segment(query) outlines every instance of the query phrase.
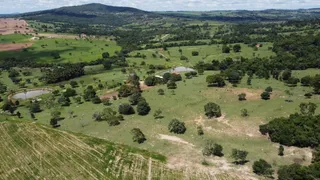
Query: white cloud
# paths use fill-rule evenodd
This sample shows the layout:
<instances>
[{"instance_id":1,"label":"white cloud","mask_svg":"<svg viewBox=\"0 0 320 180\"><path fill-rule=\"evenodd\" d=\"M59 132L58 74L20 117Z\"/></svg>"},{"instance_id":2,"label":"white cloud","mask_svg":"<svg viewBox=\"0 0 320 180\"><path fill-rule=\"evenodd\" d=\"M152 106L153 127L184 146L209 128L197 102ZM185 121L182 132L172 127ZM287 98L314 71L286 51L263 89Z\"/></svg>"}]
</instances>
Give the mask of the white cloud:
<instances>
[{"instance_id":1,"label":"white cloud","mask_svg":"<svg viewBox=\"0 0 320 180\"><path fill-rule=\"evenodd\" d=\"M99 3L116 6L128 6L150 11L165 11L184 10L197 11L220 10L235 10L240 9L255 10L275 8L276 9L287 9L310 8L316 8L320 7L320 0L100 0ZM0 14L6 13L21 12L27 12L48 9L55 8L63 6L69 6L97 2L92 0L0 0Z\"/></svg>"}]
</instances>

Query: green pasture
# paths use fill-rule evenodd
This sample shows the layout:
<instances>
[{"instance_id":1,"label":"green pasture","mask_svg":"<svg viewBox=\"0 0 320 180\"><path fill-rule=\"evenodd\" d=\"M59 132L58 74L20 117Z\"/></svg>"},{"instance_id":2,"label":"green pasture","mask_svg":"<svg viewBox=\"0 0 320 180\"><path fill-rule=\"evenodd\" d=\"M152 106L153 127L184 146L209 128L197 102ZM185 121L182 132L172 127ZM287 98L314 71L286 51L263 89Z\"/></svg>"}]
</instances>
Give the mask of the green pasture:
<instances>
[{"instance_id":1,"label":"green pasture","mask_svg":"<svg viewBox=\"0 0 320 180\"><path fill-rule=\"evenodd\" d=\"M25 43L30 41L30 38L33 36L22 34L11 34L9 35L0 35L0 44L11 43Z\"/></svg>"},{"instance_id":2,"label":"green pasture","mask_svg":"<svg viewBox=\"0 0 320 180\"><path fill-rule=\"evenodd\" d=\"M77 39L56 39L44 38L46 39L36 40L32 46L23 51L17 52L0 52L1 59L4 59L8 57L25 58L29 58L33 60L38 63L65 63L70 62L68 63L86 62L93 61L102 58L102 53L107 52L112 56L115 51L119 51L122 49L113 41L97 40L81 39L75 40ZM60 56L60 58L55 59L52 53L58 53Z\"/></svg>"},{"instance_id":3,"label":"green pasture","mask_svg":"<svg viewBox=\"0 0 320 180\"><path fill-rule=\"evenodd\" d=\"M143 92L143 97L145 97L152 109L149 115L145 116L133 115L129 116L125 116L125 120L119 126L111 127L105 122L95 122L92 117L95 112L99 112L106 108L103 104L95 105L90 102L86 102L79 105L75 103L68 107L62 108L58 105L54 108L48 109L45 107L47 94L43 96L43 111L36 114L37 122L48 125L50 120L50 113L55 109L61 111L62 115L65 119L59 122L61 125L61 129L89 135L132 146L138 147L168 155L171 153L178 153L180 145L174 142L159 139L159 134L162 134L179 137L188 142L194 144L196 149L200 151L206 139L211 138L224 147L225 157L231 162L230 155L232 148L244 149L249 152L248 159L250 160L249 164L260 158L266 159L275 166L286 164L291 164L296 159L304 159L302 154L296 153L292 155L281 157L277 155L278 145L270 142L267 137L262 136L258 131L259 125L263 124L276 117L288 116L290 114L299 111L299 104L303 102L311 102L316 103L320 108L320 96L314 96L310 99L305 99L304 94L313 90L309 87L303 87L299 85L294 88L285 86L283 82L272 79L267 80L254 78L251 86L246 85L246 81L247 77L244 77L238 87L233 87L229 84L226 88L217 88L207 87L205 80L206 76L213 73L219 73L211 71L189 80L179 82L176 91L168 90L165 85L157 86ZM100 74L88 75L75 79L77 81L83 80L85 86L89 84L97 86L99 80L103 83L107 82L109 83L120 82L126 79L126 74L116 70L104 72ZM223 113L223 118L219 120L215 119L207 119L204 114L203 107L207 102L214 102L220 105ZM167 127L169 123L174 117L186 123L187 130L185 134L179 135L169 133ZM144 143L139 145L132 142L130 131L133 128L140 128L148 140ZM267 101L260 99L260 94L268 85L274 88L271 99ZM294 71L293 74L298 77L315 74L317 70L312 69L301 71ZM113 102L110 107L117 111L119 104L128 102L127 97ZM18 109L26 119L30 119L30 115L28 110L24 105ZM157 109L161 109L164 115L163 119L155 120L153 114ZM238 101L238 94L243 92L248 94L248 100L242 102ZM205 136L198 136L196 128L200 123L204 128L205 132ZM241 117L240 111L245 108L249 110L249 117ZM161 96L157 94L157 90L161 88L165 90L165 95ZM76 88L79 95L83 93L84 87L81 86ZM105 89L97 91L99 95L105 94L108 90ZM294 94L292 97L286 94L284 90L289 90ZM69 111L73 111L76 117L70 118ZM290 99L294 102L289 103L284 100ZM306 164L308 161L301 161ZM316 113L320 113L319 108ZM289 154L289 149L285 149ZM199 158L199 163L203 159Z\"/></svg>"},{"instance_id":4,"label":"green pasture","mask_svg":"<svg viewBox=\"0 0 320 180\"><path fill-rule=\"evenodd\" d=\"M236 53L231 50L230 53L222 53L222 44L216 45L189 46L181 46L182 53L179 52L179 47L173 47L169 48L165 51L161 49L153 49L130 52L130 56L134 56L138 53L146 55L146 59L138 58L133 57L127 58L128 62L132 63L141 64L142 61L144 61L148 64L152 64L157 65L162 64L173 67L174 66L194 66L197 62L201 61L210 62L213 60L222 60L226 58L230 57L234 59L240 59L241 56L246 58L261 57L269 57L275 54L270 50L268 50L268 47L272 47L272 43L263 43L263 47L259 48L258 47L258 51L254 51L253 47L248 47L248 45L240 44L242 48L240 53ZM180 60L181 55L188 57L188 61ZM198 56L192 56L192 51L196 51L200 52ZM156 57L153 57L152 54L156 54Z\"/></svg>"}]
</instances>

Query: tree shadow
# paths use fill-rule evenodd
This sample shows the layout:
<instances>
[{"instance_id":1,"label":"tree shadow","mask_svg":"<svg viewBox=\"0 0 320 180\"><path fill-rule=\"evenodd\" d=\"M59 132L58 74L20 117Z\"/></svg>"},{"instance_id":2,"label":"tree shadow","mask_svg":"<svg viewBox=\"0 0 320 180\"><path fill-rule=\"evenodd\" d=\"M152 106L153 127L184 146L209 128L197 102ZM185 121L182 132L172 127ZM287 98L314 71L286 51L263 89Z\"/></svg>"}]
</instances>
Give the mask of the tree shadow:
<instances>
[{"instance_id":1,"label":"tree shadow","mask_svg":"<svg viewBox=\"0 0 320 180\"><path fill-rule=\"evenodd\" d=\"M244 165L249 162L251 161L247 160L244 160L242 161L236 161L232 162L233 164L238 165Z\"/></svg>"}]
</instances>

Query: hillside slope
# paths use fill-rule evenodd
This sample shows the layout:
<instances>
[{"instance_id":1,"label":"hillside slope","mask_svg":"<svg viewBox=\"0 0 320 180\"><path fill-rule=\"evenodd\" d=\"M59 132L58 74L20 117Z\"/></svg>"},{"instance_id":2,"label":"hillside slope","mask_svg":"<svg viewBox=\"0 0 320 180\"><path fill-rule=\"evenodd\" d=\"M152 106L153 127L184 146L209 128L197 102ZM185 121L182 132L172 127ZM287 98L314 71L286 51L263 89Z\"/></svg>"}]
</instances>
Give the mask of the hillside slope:
<instances>
[{"instance_id":1,"label":"hillside slope","mask_svg":"<svg viewBox=\"0 0 320 180\"><path fill-rule=\"evenodd\" d=\"M114 27L120 26L131 23L137 23L149 20L155 18L159 17L161 16L150 12L143 11L138 9L127 7L118 7L105 5L101 4L93 3L92 4L88 4L77 6L63 7L55 9L35 12L27 13L19 15L21 17L28 20L35 20L45 22L62 22L74 24L81 24L85 25L90 24L101 24L111 26L116 26Z\"/></svg>"},{"instance_id":2,"label":"hillside slope","mask_svg":"<svg viewBox=\"0 0 320 180\"><path fill-rule=\"evenodd\" d=\"M238 177L231 177L226 174L217 174L213 176L199 172L194 172L169 169L165 163L165 157L161 155L130 147L111 143L106 141L81 135L76 135L66 132L53 129L33 123L19 123L18 122L0 122L0 142L0 179L164 179L162 180L174 179L238 179Z\"/></svg>"}]
</instances>

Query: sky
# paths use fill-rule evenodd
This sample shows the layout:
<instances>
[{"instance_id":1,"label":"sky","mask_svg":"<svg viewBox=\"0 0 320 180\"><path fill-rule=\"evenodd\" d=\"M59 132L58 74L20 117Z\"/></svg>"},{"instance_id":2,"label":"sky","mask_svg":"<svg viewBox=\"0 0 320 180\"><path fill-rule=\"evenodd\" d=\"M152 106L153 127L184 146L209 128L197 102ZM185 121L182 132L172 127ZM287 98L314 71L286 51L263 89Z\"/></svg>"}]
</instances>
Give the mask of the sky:
<instances>
[{"instance_id":1,"label":"sky","mask_svg":"<svg viewBox=\"0 0 320 180\"><path fill-rule=\"evenodd\" d=\"M0 14L23 12L29 12L56 8L64 6L69 6L86 4L91 3L100 3L108 5L117 6L123 6L132 7L148 11L178 11L182 10L191 11L198 11L221 10L251 10L274 9L289 9L312 8L320 8L320 0L94 0L26 0L0 0Z\"/></svg>"}]
</instances>

